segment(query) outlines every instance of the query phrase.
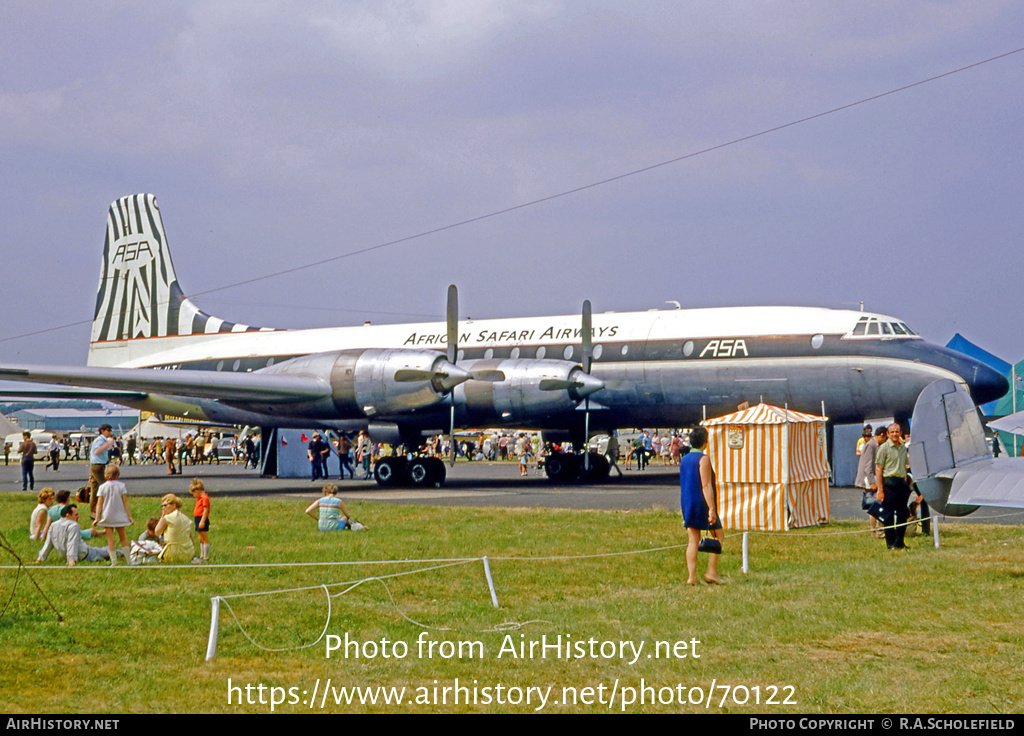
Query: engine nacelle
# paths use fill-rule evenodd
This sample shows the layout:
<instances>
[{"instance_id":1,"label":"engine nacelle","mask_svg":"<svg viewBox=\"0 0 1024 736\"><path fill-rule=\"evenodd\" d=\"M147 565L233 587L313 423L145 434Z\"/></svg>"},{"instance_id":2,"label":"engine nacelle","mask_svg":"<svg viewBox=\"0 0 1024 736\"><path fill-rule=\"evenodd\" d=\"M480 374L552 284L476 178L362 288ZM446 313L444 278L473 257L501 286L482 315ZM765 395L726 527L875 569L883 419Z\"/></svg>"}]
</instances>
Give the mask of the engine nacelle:
<instances>
[{"instance_id":1,"label":"engine nacelle","mask_svg":"<svg viewBox=\"0 0 1024 736\"><path fill-rule=\"evenodd\" d=\"M349 351L331 351L302 356L262 369L260 373L312 376L325 380L331 386L331 397L302 405L255 403L243 407L264 413L323 419L339 419L376 418L408 414L440 404L454 386L470 378L470 374L449 362L444 354L435 351L412 349L366 349Z\"/></svg>"},{"instance_id":2,"label":"engine nacelle","mask_svg":"<svg viewBox=\"0 0 1024 736\"><path fill-rule=\"evenodd\" d=\"M499 371L506 377L501 381L469 381L456 389L456 400L469 415L469 424L479 427L493 422L512 423L533 420L572 410L588 395L604 387L603 382L585 373L580 365L571 361L538 359L471 360L461 364L476 374L488 371Z\"/></svg>"}]
</instances>

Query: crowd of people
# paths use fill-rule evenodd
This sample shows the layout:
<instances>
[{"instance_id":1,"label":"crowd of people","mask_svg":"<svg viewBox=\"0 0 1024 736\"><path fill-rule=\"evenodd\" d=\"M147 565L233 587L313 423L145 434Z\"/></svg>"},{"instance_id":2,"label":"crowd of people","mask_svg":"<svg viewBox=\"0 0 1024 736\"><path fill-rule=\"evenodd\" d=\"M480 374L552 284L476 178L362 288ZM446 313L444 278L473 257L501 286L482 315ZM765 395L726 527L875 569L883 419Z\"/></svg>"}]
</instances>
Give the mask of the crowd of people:
<instances>
[{"instance_id":1,"label":"crowd of people","mask_svg":"<svg viewBox=\"0 0 1024 736\"><path fill-rule=\"evenodd\" d=\"M865 425L862 436L857 443L856 452L859 459L855 481L856 486L863 489L862 507L868 514L872 536L885 539L887 548L891 550L907 549L905 541L909 529L913 531L912 520L920 520L922 531L926 534L930 533L930 510L925 499L912 483L908 455L910 435L896 422L886 426L880 426L873 431L871 425Z\"/></svg>"},{"instance_id":2,"label":"crowd of people","mask_svg":"<svg viewBox=\"0 0 1024 736\"><path fill-rule=\"evenodd\" d=\"M106 560L113 566L120 556L131 564L150 561L201 563L209 559L210 500L201 480L193 480L189 489L196 501L192 521L181 512L182 501L171 493L161 498L161 517L148 519L145 531L129 545L126 530L135 524L126 486L120 479L120 462L166 462L169 474L181 474L183 465L219 462L217 434L201 431L181 438L159 438L137 447L130 437L124 450L108 425L102 425L87 452L90 463L90 485L72 500L70 492L43 488L29 519L30 538L44 542L36 561L43 562L54 549L71 566L82 560ZM604 452L614 467L621 458L627 469L643 470L653 463L680 467L680 502L687 531L687 584L697 584L698 549L712 548L703 581L719 585L718 558L724 537L718 512L717 487L707 450L708 432L700 427L690 432L643 430L621 443L616 432L610 436ZM913 500L907 453L909 437L897 423L874 429L867 425L857 446L858 464L855 484L864 490L863 507L868 512L872 535L885 539L888 549L904 550L908 518L919 517L927 534L928 506L919 493ZM342 433L326 436L314 432L307 448L313 482L330 477L329 457L337 455L338 478L355 478L358 467L364 480L372 477L374 460L392 449L375 441L364 430L353 436ZM542 442L537 433L498 431L458 439L455 454L471 461L517 461L521 475L526 475L531 465L540 470L548 453L572 450L571 446ZM323 495L304 509L316 521L321 532L365 527L352 520L333 483L323 486ZM259 466L259 434L246 436L235 448L235 459L244 458L246 465ZM450 439L436 434L418 448L419 453L445 459L451 452ZM35 444L27 431L21 447L24 486L31 489ZM65 443L55 438L46 449L47 467L59 472L60 455L70 456ZM91 523L82 526L78 504L88 504ZM106 547L86 544L96 536L105 537ZM200 538L197 556L193 531Z\"/></svg>"},{"instance_id":3,"label":"crowd of people","mask_svg":"<svg viewBox=\"0 0 1024 736\"><path fill-rule=\"evenodd\" d=\"M131 435L126 442L128 446L127 463L132 463L136 459L140 463L167 464L169 475L181 474L183 466L209 464L221 464L222 460L233 463L244 462L245 467L258 468L260 452L260 433L246 434L240 441L206 429L195 432L188 432L180 437L167 437L159 436L140 443Z\"/></svg>"},{"instance_id":4,"label":"crowd of people","mask_svg":"<svg viewBox=\"0 0 1024 736\"><path fill-rule=\"evenodd\" d=\"M181 511L181 501L172 493L162 498L161 517L149 519L141 536L129 543L127 530L135 524L127 487L120 479L120 464L111 456L117 444L111 425L103 424L89 448L89 485L81 489L72 503L70 491L45 488L38 494L38 503L30 518L30 539L44 541L35 561L42 564L53 550L71 567L82 561L106 560L116 566L120 557L130 564L156 561L201 563L209 560L210 499L201 480L195 478L188 487L195 500L194 517L191 524ZM106 548L90 545L85 541L99 535L105 536ZM90 522L83 528L79 504L88 505ZM199 535L199 556L194 555L193 530Z\"/></svg>"},{"instance_id":5,"label":"crowd of people","mask_svg":"<svg viewBox=\"0 0 1024 736\"><path fill-rule=\"evenodd\" d=\"M374 462L401 449L372 439L365 429L350 436L344 432L326 436L317 431L313 433L307 445L307 456L311 468L310 477L312 483L335 475L340 479L355 479L357 471L361 480L373 479ZM542 467L544 451L538 433L506 432L496 433L479 433L469 438L456 439L456 456L467 461L518 461L523 475L528 467ZM447 459L451 452L450 438L434 434L415 450L418 455ZM332 455L337 457L337 471L333 470ZM549 451L553 446L549 442L547 446Z\"/></svg>"},{"instance_id":6,"label":"crowd of people","mask_svg":"<svg viewBox=\"0 0 1024 736\"><path fill-rule=\"evenodd\" d=\"M365 480L373 478L373 462L386 452L386 446L381 443L372 441L366 430L361 430L351 438L343 432L337 434L332 438L327 438L318 431L314 432L307 446L307 455L311 465L311 483L331 477L330 460L333 453L338 459L338 477L343 480L347 474L350 479L355 479L356 468L360 469L361 479Z\"/></svg>"},{"instance_id":7,"label":"crowd of people","mask_svg":"<svg viewBox=\"0 0 1024 736\"><path fill-rule=\"evenodd\" d=\"M36 556L36 563L44 563L54 551L70 568L80 562L104 560L114 567L120 558L130 565L152 562L201 564L209 560L210 501L202 480L194 479L188 488L195 501L194 515L191 520L181 512L182 502L174 493L166 494L161 500L161 515L147 520L144 531L135 539L128 541L128 529L135 525L126 484L120 480L120 467L110 462L104 468L104 481L97 490L90 522L83 524L82 510L88 506L92 495L85 486L72 501L70 491L45 488L38 493L38 502L30 518L30 539L42 541L43 545ZM94 546L87 542L95 538L103 538L106 546ZM199 553L197 557L193 530L199 536Z\"/></svg>"},{"instance_id":8,"label":"crowd of people","mask_svg":"<svg viewBox=\"0 0 1024 736\"><path fill-rule=\"evenodd\" d=\"M181 437L154 437L143 440L131 433L121 437L109 436L113 440L108 449L110 461L119 464L165 464L169 475L181 474L184 467L225 462L241 463L256 470L260 465L261 437L258 431L237 439L206 430L185 432ZM329 478L372 479L374 461L393 452L394 448L373 439L365 429L356 433L313 433L307 450L311 468L311 482ZM532 468L541 473L545 456L553 451L572 451L571 443L543 443L539 432L501 430L456 437L455 456L467 461L516 461L523 476ZM605 454L623 462L626 468L642 470L653 464L676 466L689 448L686 432L679 430L644 430L626 441L610 440ZM23 490L34 490L34 467L39 453L46 451L46 467L58 472L61 460L89 459L90 445L69 436L62 438L55 436L41 450L26 431L24 441L17 448L23 472ZM445 435L432 435L417 450L418 454L447 459L451 454L451 439ZM13 448L8 444L6 455L8 461Z\"/></svg>"},{"instance_id":9,"label":"crowd of people","mask_svg":"<svg viewBox=\"0 0 1024 736\"><path fill-rule=\"evenodd\" d=\"M663 431L660 435L657 430L644 430L627 444L624 462L627 470L632 469L634 461L638 470L643 470L653 464L659 464L663 466L678 466L683 456L689 452L691 448L689 433L681 430Z\"/></svg>"},{"instance_id":10,"label":"crowd of people","mask_svg":"<svg viewBox=\"0 0 1024 736\"><path fill-rule=\"evenodd\" d=\"M496 430L455 437L455 457L466 461L517 462L521 476L527 476L531 469L542 473L545 460L552 452L570 452L574 449L569 442L543 442L539 432L527 431ZM372 439L364 429L351 437L344 433L327 436L317 431L312 434L307 446L307 456L311 466L310 481L314 482L335 476L341 479L356 478L357 468L361 479L373 478L373 464L379 458L393 453L397 449ZM682 430L642 430L626 441L620 441L617 432L608 437L607 444L598 446L598 450L614 463L622 460L626 468L642 470L653 464L678 467L681 457L690 450L687 433ZM415 454L445 459L452 455L451 437L444 435L431 435L415 450ZM333 469L332 456L337 456L337 471Z\"/></svg>"},{"instance_id":11,"label":"crowd of people","mask_svg":"<svg viewBox=\"0 0 1024 736\"><path fill-rule=\"evenodd\" d=\"M208 464L220 464L222 460L233 463L244 462L245 467L257 468L260 460L260 433L247 434L240 440L207 430L188 431L179 437L158 436L144 440L131 433L121 437L114 437L109 449L110 462L127 465L142 464L168 464L168 474L180 474L182 466ZM41 453L47 460L45 468L58 472L62 461L89 459L91 441L87 438L67 436L61 438L55 434L40 448L29 431L24 431L22 440L15 449L12 442L4 442L4 465L10 464L11 453L16 452L23 471L23 490L34 490L34 469Z\"/></svg>"}]
</instances>

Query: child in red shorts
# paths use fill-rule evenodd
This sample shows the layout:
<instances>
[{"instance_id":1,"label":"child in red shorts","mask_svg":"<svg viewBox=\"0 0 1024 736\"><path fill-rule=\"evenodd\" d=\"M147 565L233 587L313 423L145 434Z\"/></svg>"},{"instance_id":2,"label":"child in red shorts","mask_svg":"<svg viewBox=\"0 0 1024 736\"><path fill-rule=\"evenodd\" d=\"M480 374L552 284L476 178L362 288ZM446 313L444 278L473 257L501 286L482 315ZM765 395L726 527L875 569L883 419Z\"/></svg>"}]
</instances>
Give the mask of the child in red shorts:
<instances>
[{"instance_id":1,"label":"child in red shorts","mask_svg":"<svg viewBox=\"0 0 1024 736\"><path fill-rule=\"evenodd\" d=\"M193 559L193 563L208 562L210 547L208 537L208 533L210 521L210 500L202 481L194 478L190 485L190 493L196 500L194 511L194 528L198 532L200 543L200 557Z\"/></svg>"}]
</instances>

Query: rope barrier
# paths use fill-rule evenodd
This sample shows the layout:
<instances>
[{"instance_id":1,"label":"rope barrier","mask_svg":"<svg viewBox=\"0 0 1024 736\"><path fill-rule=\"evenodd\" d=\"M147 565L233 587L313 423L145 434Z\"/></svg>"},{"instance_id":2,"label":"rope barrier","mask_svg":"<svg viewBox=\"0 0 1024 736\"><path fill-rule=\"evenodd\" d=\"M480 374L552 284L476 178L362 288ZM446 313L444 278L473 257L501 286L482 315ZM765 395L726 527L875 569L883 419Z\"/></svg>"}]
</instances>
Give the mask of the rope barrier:
<instances>
[{"instance_id":1,"label":"rope barrier","mask_svg":"<svg viewBox=\"0 0 1024 736\"><path fill-rule=\"evenodd\" d=\"M137 565L79 565L74 569L97 570L115 570L238 569L286 567L290 568L437 563L455 564L479 561L481 557L459 558L432 558L418 559L325 561L278 563L225 563L194 565L143 564ZM655 548L596 554L535 557L488 556L490 560L505 561L556 561L594 559L598 558L641 554L685 548L686 543ZM868 534L874 530L868 529L844 531L816 532L789 531L784 533L789 536L806 537L823 537ZM762 530L752 530L725 535L726 540L743 534L776 535L780 532ZM947 523L964 520L964 523L977 523L976 518L968 521L961 517L955 517L938 514L931 517ZM46 566L33 566L33 570L67 570L66 565ZM995 519L1020 515L1019 510L985 518ZM893 527L908 526L926 521L918 518ZM24 565L0 565L0 569L20 569Z\"/></svg>"},{"instance_id":2,"label":"rope barrier","mask_svg":"<svg viewBox=\"0 0 1024 736\"><path fill-rule=\"evenodd\" d=\"M264 651L277 652L297 650L313 647L323 640L329 628L333 612L332 599L344 595L365 583L376 582L383 586L396 612L407 621L420 628L437 631L451 631L446 627L433 627L413 619L404 613L399 606L384 578L394 578L462 565L482 558L462 559L446 564L434 565L430 567L349 581L313 586L302 586L294 588L211 597L211 626L208 641L206 661L215 658L219 626L219 607L221 603L226 605L241 633L252 645ZM324 627L319 637L311 643L283 648L271 648L260 645L248 633L227 599L307 591L318 588L322 589L327 599L327 613ZM346 586L344 590L331 594L329 587ZM488 580L491 590L492 600L496 601L488 570Z\"/></svg>"},{"instance_id":3,"label":"rope barrier","mask_svg":"<svg viewBox=\"0 0 1024 736\"><path fill-rule=\"evenodd\" d=\"M264 651L278 652L309 648L321 642L329 629L332 612L331 599L343 595L368 582L378 582L384 587L394 609L403 619L420 628L438 631L452 631L447 627L433 627L413 619L402 611L385 580L458 566L477 561L483 562L493 606L499 608L489 565L490 560L509 562L561 562L612 558L685 549L686 543L645 549L578 555L558 555L538 557L509 556L418 560L368 561L364 563L348 561L343 564L389 564L432 563L427 567L358 579L332 583L256 592L230 594L211 598L211 627L206 660L215 658L220 602L225 604L244 637L254 646ZM268 648L257 643L244 628L227 599L264 596L308 591L322 588L328 600L327 620L319 637L312 643L285 648ZM552 623L542 620L525 622L504 622L487 631L499 632L517 630L531 623ZM871 529L796 535L807 537L819 537L869 533ZM743 572L748 572L747 555L747 538L751 532L746 531L726 535L726 539L743 535ZM330 588L345 586L340 592L331 593ZM764 531L759 534L777 534L777 532ZM316 563L297 563L297 566ZM253 567L259 565L245 565L241 567ZM268 566L280 566L276 563Z\"/></svg>"},{"instance_id":4,"label":"rope barrier","mask_svg":"<svg viewBox=\"0 0 1024 736\"><path fill-rule=\"evenodd\" d=\"M350 580L266 591L220 595L211 598L211 624L206 660L214 659L219 625L219 611L221 602L227 607L243 636L255 647L263 651L278 652L310 648L321 642L327 634L333 613L333 599L344 595L366 583L377 582L383 587L397 614L410 623L421 628L438 631L452 631L446 627L433 627L413 619L401 610L386 580L444 569L479 561L483 563L492 602L495 608L499 607L488 560L507 562L562 562L612 558L663 552L684 549L687 545L682 543L652 548L577 555L552 555L540 557L510 556L378 560L276 563L252 563L181 565L152 564L128 566L78 566L87 569L151 569L172 570L326 567L364 565L429 565L420 568ZM275 595L308 591L317 589L324 590L327 605L326 620L322 631L314 642L283 648L272 648L261 645L248 633L230 604L229 599ZM825 537L872 533L871 528L845 531L811 532L787 532L787 536L808 537ZM748 572L747 541L751 534L775 535L779 532L754 530L726 534L725 539L743 536L743 555L742 572ZM552 623L543 619L525 622L503 622L486 631L498 632L516 630L533 623ZM959 519L934 514L936 548L938 544L938 519ZM15 554L21 564L13 566L0 566L0 569L28 569ZM925 520L914 519L892 527L909 526ZM67 569L66 566L36 567L36 569ZM9 544L0 544L2 548L14 554ZM335 594L330 590L340 586L345 588ZM1007 517L1020 512L1008 512Z\"/></svg>"}]
</instances>

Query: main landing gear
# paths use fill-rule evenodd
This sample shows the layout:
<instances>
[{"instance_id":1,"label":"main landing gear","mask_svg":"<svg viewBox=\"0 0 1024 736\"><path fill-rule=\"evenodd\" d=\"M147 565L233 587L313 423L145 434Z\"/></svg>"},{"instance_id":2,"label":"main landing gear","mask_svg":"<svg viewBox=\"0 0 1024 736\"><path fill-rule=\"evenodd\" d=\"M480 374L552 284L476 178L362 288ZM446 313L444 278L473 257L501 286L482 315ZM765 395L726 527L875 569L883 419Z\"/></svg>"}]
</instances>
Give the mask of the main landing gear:
<instances>
[{"instance_id":1,"label":"main landing gear","mask_svg":"<svg viewBox=\"0 0 1024 736\"><path fill-rule=\"evenodd\" d=\"M409 458L402 456L393 456L379 459L375 462L373 472L377 484L382 487L394 487L404 485L409 485L419 488L438 488L442 486L446 478L446 469L444 464L440 459L433 457L419 457Z\"/></svg>"},{"instance_id":2,"label":"main landing gear","mask_svg":"<svg viewBox=\"0 0 1024 736\"><path fill-rule=\"evenodd\" d=\"M382 458L376 461L373 468L374 479L380 487L411 486L417 488L440 488L446 480L446 466L440 459L433 457L414 457L394 456ZM586 463L581 455L560 452L548 455L545 460L545 471L548 478L554 483L602 483L608 478L611 467L607 458L598 452L590 452Z\"/></svg>"},{"instance_id":3,"label":"main landing gear","mask_svg":"<svg viewBox=\"0 0 1024 736\"><path fill-rule=\"evenodd\" d=\"M549 479L557 483L570 483L578 481L586 483L599 483L604 481L608 478L611 467L607 458L602 454L595 452L588 452L587 463L582 456L569 453L556 452L548 455L545 459L545 470Z\"/></svg>"}]
</instances>

